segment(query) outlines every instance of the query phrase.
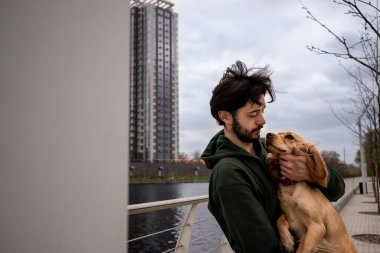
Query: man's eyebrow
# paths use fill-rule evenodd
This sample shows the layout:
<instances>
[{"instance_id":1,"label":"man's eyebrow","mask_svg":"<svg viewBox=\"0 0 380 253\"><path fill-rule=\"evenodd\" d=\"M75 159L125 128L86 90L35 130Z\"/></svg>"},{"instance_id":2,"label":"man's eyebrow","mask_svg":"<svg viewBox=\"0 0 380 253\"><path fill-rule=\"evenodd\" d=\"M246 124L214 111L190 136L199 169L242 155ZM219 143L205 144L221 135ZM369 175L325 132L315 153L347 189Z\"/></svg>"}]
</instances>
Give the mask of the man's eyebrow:
<instances>
[{"instance_id":1,"label":"man's eyebrow","mask_svg":"<svg viewBox=\"0 0 380 253\"><path fill-rule=\"evenodd\" d=\"M255 112L260 111L266 108L266 104L262 105L261 105L257 108L249 111L251 112Z\"/></svg>"},{"instance_id":2,"label":"man's eyebrow","mask_svg":"<svg viewBox=\"0 0 380 253\"><path fill-rule=\"evenodd\" d=\"M265 105L263 106L261 106L255 109L253 109L247 112L250 113L255 113L263 110L267 107Z\"/></svg>"}]
</instances>

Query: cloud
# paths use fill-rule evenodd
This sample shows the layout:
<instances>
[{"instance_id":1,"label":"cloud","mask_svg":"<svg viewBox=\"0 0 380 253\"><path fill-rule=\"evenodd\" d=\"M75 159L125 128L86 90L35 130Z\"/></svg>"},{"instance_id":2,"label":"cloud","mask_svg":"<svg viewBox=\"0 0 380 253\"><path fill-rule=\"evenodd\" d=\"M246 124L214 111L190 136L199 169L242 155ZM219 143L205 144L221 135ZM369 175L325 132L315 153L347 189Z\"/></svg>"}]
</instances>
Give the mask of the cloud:
<instances>
[{"instance_id":1,"label":"cloud","mask_svg":"<svg viewBox=\"0 0 380 253\"><path fill-rule=\"evenodd\" d=\"M194 0L175 2L175 10L179 15L179 41L180 151L191 154L196 150L203 151L210 138L221 128L211 116L209 106L212 90L221 78L224 70L238 59L242 60L249 66L260 66L269 65L273 72L272 77L278 100L268 106L266 113L267 124L263 130L274 131L291 129L299 132L325 150L335 150L343 156L343 149L345 149L347 161L352 162L358 148L355 143L357 138L347 130L334 115L331 108L339 110L352 106L350 99L352 95L353 84L337 59L331 56L317 55L307 50L305 46L313 44L320 47L327 46L335 50L338 45L333 37L320 26L306 17L307 15L299 1L261 0L257 1L245 0L213 0L207 1ZM358 29L357 24L352 24L352 19L347 18L342 7L326 2L308 0L303 2L321 20L344 34L354 33L353 28Z\"/></svg>"}]
</instances>

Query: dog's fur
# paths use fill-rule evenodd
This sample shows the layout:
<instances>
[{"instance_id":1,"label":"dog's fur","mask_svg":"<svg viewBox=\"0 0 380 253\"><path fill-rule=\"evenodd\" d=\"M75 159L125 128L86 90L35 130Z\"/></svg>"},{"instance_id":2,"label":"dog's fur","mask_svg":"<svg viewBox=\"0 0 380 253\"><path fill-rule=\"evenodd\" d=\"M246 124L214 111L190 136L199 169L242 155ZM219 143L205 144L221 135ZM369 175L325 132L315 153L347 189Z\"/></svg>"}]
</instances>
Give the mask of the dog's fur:
<instances>
[{"instance_id":1,"label":"dog's fur","mask_svg":"<svg viewBox=\"0 0 380 253\"><path fill-rule=\"evenodd\" d=\"M315 183L326 189L328 182L328 171L321 155L314 145L308 143L299 135L293 132L288 131L275 134L269 133L266 139L266 145L270 153L267 158L268 165L273 179L279 182L278 195L281 208L283 213L277 221L281 241L286 248L290 251L294 251L295 240L299 241L298 253L322 252L337 253L353 253L357 252L353 243L339 214L319 189L304 181L294 182L281 176L278 159L280 154L292 154L295 146L302 150L307 158L306 164L310 178Z\"/></svg>"}]
</instances>

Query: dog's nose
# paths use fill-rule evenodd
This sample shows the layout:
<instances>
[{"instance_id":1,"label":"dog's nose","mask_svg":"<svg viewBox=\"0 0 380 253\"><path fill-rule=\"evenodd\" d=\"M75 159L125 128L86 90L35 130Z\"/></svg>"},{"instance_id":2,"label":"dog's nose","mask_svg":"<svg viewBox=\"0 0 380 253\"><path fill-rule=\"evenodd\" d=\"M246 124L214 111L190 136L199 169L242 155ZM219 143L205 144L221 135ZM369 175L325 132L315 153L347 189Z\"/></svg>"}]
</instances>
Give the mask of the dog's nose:
<instances>
[{"instance_id":1,"label":"dog's nose","mask_svg":"<svg viewBox=\"0 0 380 253\"><path fill-rule=\"evenodd\" d=\"M272 133L267 133L266 138L270 139L271 138L275 135Z\"/></svg>"}]
</instances>

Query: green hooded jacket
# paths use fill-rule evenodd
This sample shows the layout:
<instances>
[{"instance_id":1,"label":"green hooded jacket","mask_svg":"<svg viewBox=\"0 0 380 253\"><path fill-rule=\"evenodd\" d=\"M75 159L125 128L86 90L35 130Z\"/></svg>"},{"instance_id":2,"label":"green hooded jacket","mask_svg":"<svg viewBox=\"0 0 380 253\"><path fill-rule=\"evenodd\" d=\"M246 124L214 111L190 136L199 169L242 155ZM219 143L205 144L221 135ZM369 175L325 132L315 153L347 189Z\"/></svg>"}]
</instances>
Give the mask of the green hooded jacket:
<instances>
[{"instance_id":1,"label":"green hooded jacket","mask_svg":"<svg viewBox=\"0 0 380 253\"><path fill-rule=\"evenodd\" d=\"M233 250L237 253L250 253L254 252L263 253L272 253L287 252L281 243L279 237L276 222L281 213L277 197L277 186L271 179L266 164L265 159L267 152L264 146L264 139L257 140L253 145L257 156L253 156L241 148L230 142L224 135L223 129L212 138L202 155L207 167L213 170L210 180L209 187L209 197L208 208L217 221L229 242ZM344 182L342 178L332 170L329 170L329 183L327 189L320 189L323 193L330 201L334 201L343 196L345 188Z\"/></svg>"}]
</instances>

